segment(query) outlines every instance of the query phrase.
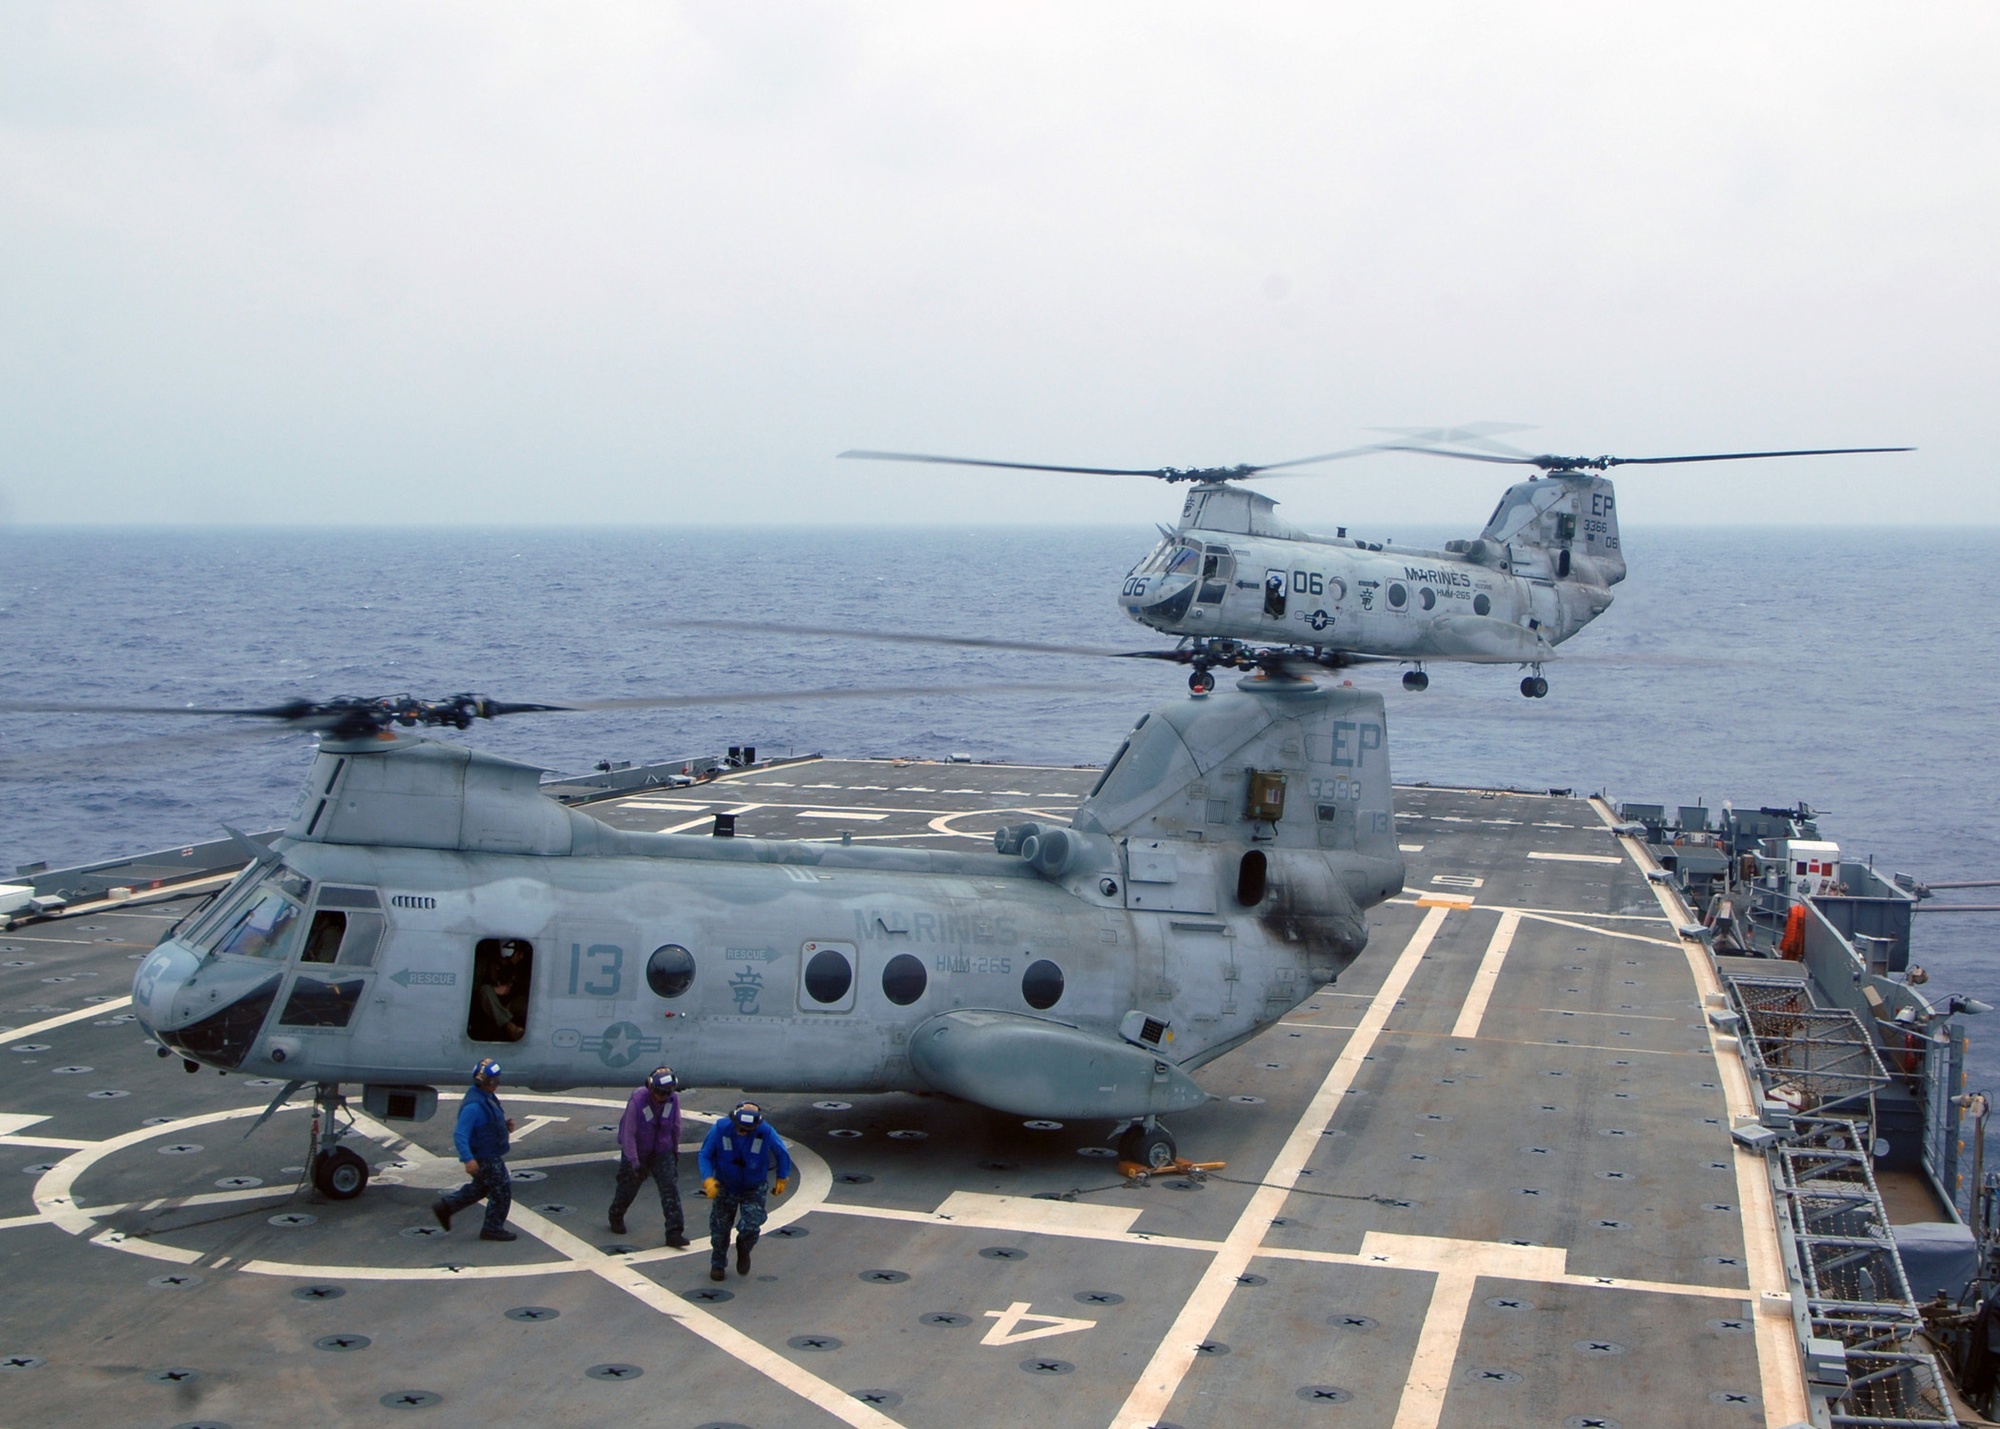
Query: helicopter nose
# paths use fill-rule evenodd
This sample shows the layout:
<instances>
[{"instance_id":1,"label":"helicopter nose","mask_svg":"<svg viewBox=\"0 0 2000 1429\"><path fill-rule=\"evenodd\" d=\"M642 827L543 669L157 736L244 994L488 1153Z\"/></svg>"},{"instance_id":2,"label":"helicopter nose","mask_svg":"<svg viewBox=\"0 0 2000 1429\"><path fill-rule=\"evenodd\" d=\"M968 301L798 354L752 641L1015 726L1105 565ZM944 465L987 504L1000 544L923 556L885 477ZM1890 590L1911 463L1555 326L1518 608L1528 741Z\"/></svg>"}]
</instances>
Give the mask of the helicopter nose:
<instances>
[{"instance_id":1,"label":"helicopter nose","mask_svg":"<svg viewBox=\"0 0 2000 1429\"><path fill-rule=\"evenodd\" d=\"M143 1029L158 1040L160 1028L173 1025L172 1008L177 998L199 966L199 955L177 942L170 940L159 945L142 963L135 976L132 993L134 1013Z\"/></svg>"},{"instance_id":2,"label":"helicopter nose","mask_svg":"<svg viewBox=\"0 0 2000 1429\"><path fill-rule=\"evenodd\" d=\"M1192 577L1169 577L1163 580L1145 603L1126 602L1125 607L1128 615L1136 621L1165 630L1177 625L1184 619L1192 603L1197 583Z\"/></svg>"},{"instance_id":3,"label":"helicopter nose","mask_svg":"<svg viewBox=\"0 0 2000 1429\"><path fill-rule=\"evenodd\" d=\"M134 983L133 1006L142 1025L161 1046L208 1065L230 1070L241 1066L271 1012L283 976L267 964L233 959L210 960L171 940L161 945L143 962Z\"/></svg>"}]
</instances>

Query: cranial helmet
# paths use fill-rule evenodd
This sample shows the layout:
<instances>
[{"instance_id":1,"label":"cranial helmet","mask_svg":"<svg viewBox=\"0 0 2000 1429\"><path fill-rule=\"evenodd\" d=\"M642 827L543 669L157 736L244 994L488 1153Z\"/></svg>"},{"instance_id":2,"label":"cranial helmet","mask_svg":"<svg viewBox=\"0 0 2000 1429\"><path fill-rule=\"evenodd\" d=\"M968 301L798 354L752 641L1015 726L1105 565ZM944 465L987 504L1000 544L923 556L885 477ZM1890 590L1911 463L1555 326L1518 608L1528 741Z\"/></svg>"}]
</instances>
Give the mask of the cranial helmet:
<instances>
[{"instance_id":1,"label":"cranial helmet","mask_svg":"<svg viewBox=\"0 0 2000 1429\"><path fill-rule=\"evenodd\" d=\"M747 1132L753 1129L761 1119L761 1111L756 1103L747 1101L739 1104L732 1112L732 1119L740 1130Z\"/></svg>"},{"instance_id":2,"label":"cranial helmet","mask_svg":"<svg viewBox=\"0 0 2000 1429\"><path fill-rule=\"evenodd\" d=\"M502 1072L501 1064L490 1058L483 1058L476 1066L474 1070L474 1078L485 1078L496 1081L500 1079Z\"/></svg>"},{"instance_id":3,"label":"cranial helmet","mask_svg":"<svg viewBox=\"0 0 2000 1429\"><path fill-rule=\"evenodd\" d=\"M652 1091L662 1094L667 1094L676 1090L678 1085L675 1075L670 1067L663 1066L654 1070L647 1079L647 1085Z\"/></svg>"}]
</instances>

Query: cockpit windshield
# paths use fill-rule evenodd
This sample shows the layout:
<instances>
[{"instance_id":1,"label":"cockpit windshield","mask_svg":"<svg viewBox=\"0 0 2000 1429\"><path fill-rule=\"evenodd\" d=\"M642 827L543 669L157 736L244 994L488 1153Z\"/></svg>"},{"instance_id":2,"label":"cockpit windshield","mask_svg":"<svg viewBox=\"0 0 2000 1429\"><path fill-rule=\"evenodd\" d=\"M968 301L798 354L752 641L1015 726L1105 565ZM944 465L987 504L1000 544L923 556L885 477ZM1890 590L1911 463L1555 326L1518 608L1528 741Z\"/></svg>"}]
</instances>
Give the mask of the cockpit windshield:
<instances>
[{"instance_id":1,"label":"cockpit windshield","mask_svg":"<svg viewBox=\"0 0 2000 1429\"><path fill-rule=\"evenodd\" d=\"M1134 570L1134 575L1149 575L1162 569L1178 544L1172 537L1161 541Z\"/></svg>"},{"instance_id":2,"label":"cockpit windshield","mask_svg":"<svg viewBox=\"0 0 2000 1429\"><path fill-rule=\"evenodd\" d=\"M1197 570L1201 561L1202 551L1198 544L1182 544L1172 554L1167 564L1165 573L1169 575L1180 574L1191 574Z\"/></svg>"},{"instance_id":3,"label":"cockpit windshield","mask_svg":"<svg viewBox=\"0 0 2000 1429\"><path fill-rule=\"evenodd\" d=\"M237 920L222 937L214 950L219 954L274 959L284 957L288 951L289 934L297 922L301 911L300 906L273 889L264 892Z\"/></svg>"}]
</instances>

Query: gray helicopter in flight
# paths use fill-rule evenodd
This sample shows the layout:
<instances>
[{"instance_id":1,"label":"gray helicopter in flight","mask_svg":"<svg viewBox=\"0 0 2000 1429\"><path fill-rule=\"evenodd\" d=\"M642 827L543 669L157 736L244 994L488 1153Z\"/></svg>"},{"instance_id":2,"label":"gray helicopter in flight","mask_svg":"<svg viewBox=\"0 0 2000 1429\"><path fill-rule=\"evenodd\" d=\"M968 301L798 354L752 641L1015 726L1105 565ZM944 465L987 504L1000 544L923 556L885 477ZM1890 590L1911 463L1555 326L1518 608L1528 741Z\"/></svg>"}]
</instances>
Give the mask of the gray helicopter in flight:
<instances>
[{"instance_id":1,"label":"gray helicopter in flight","mask_svg":"<svg viewBox=\"0 0 2000 1429\"><path fill-rule=\"evenodd\" d=\"M1213 689L1215 667L1270 666L1270 657L1333 668L1370 660L1406 663L1405 689L1428 687L1427 660L1517 664L1528 669L1519 686L1524 697L1543 698L1550 688L1542 670L1560 644L1604 612L1626 571L1613 484L1603 473L1614 467L1907 451L1904 447L1739 452L1636 458L1535 455L1492 440L1499 433L1528 429L1517 424L1479 423L1456 428L1387 428L1402 438L1284 462L1216 468L1126 469L1020 463L881 451L848 451L841 457L1095 475L1134 475L1190 485L1178 525L1126 574L1117 599L1130 619L1181 640L1174 652L1155 652L1191 665L1190 688ZM1248 478L1375 453L1393 451L1537 468L1537 473L1507 489L1477 538L1447 541L1442 550L1384 546L1338 531L1333 537L1306 533L1275 514L1277 502L1240 484Z\"/></svg>"},{"instance_id":2,"label":"gray helicopter in flight","mask_svg":"<svg viewBox=\"0 0 2000 1429\"><path fill-rule=\"evenodd\" d=\"M125 709L124 713L256 715L319 734L319 747L283 833L267 846L239 835L251 862L227 889L175 927L137 969L132 1009L166 1058L287 1079L266 1117L304 1087L317 1099L312 1175L323 1194L345 1200L366 1187L369 1163L341 1142L342 1086L358 1083L371 1116L421 1121L499 1034L482 1021L481 989L503 975L526 994L520 1036L504 1050L510 1079L538 1088L632 1084L666 1061L689 1083L772 1091L940 1092L1013 1114L1109 1121L1125 1159L1158 1168L1176 1155L1162 1116L1208 1100L1191 1073L1259 1032L1339 974L1367 944L1366 911L1402 889L1383 702L1379 694L1259 672L1230 691L1176 700L1142 716L1068 824L1025 823L999 829L990 853L620 831L539 791L539 769L410 732L529 712L686 703L689 697L514 705L477 695L297 703L256 710ZM765 995L740 998L741 950L754 949Z\"/></svg>"}]
</instances>

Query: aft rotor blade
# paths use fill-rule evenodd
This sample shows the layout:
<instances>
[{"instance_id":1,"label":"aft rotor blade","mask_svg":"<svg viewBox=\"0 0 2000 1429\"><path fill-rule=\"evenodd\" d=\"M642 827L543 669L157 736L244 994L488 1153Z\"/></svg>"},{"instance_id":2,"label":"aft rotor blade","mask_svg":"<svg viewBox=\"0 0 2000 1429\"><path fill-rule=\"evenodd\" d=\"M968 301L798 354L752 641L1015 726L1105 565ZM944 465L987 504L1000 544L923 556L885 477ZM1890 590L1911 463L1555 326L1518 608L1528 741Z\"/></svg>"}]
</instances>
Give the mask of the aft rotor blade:
<instances>
[{"instance_id":1,"label":"aft rotor blade","mask_svg":"<svg viewBox=\"0 0 2000 1429\"><path fill-rule=\"evenodd\" d=\"M1606 457L1509 456L1452 450L1419 445L1386 444L1379 449L1411 452L1488 463L1536 466L1546 471L1601 469L1630 464L1674 464L1819 455L1900 453L1917 450L1913 447L1815 449L1720 453L1640 458Z\"/></svg>"},{"instance_id":2,"label":"aft rotor blade","mask_svg":"<svg viewBox=\"0 0 2000 1429\"><path fill-rule=\"evenodd\" d=\"M985 637L939 635L929 633L719 620L683 620L674 623L680 627L763 635L803 635L893 643L1014 651L1042 654L1118 658L1175 658L1171 651L1129 651L1079 645Z\"/></svg>"},{"instance_id":3,"label":"aft rotor blade","mask_svg":"<svg viewBox=\"0 0 2000 1429\"><path fill-rule=\"evenodd\" d=\"M838 454L838 459L860 459L969 466L1001 469L1083 474L1162 476L1164 469L1129 469L1040 464L954 457L950 456L866 450L849 450Z\"/></svg>"},{"instance_id":4,"label":"aft rotor blade","mask_svg":"<svg viewBox=\"0 0 2000 1429\"><path fill-rule=\"evenodd\" d=\"M297 718L307 707L303 701L281 706L248 708L214 708L206 707L90 704L0 701L0 714L96 714L284 718Z\"/></svg>"},{"instance_id":5,"label":"aft rotor blade","mask_svg":"<svg viewBox=\"0 0 2000 1429\"><path fill-rule=\"evenodd\" d=\"M1841 454L1868 454L1912 452L1915 447L1879 447L1872 448L1812 449L1777 451L1745 452L1640 458L1625 458L1611 457L1602 459L1609 465L1640 464L1667 464L1765 458Z\"/></svg>"}]
</instances>

